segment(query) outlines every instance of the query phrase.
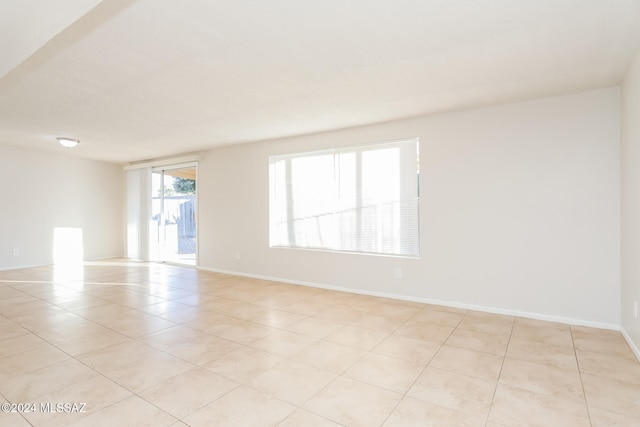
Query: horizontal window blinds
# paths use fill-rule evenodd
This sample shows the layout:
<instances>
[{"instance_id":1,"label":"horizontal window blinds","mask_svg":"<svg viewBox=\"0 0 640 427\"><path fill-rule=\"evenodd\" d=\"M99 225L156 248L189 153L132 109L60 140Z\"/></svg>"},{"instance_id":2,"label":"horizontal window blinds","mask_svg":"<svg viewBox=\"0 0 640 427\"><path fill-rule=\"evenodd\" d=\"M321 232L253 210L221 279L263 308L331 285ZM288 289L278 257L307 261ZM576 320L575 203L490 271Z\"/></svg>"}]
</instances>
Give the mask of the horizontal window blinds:
<instances>
[{"instance_id":1,"label":"horizontal window blinds","mask_svg":"<svg viewBox=\"0 0 640 427\"><path fill-rule=\"evenodd\" d=\"M300 248L415 257L419 256L419 146L417 138L399 141L344 147L312 152L271 156L269 160L270 164L270 246L275 247Z\"/></svg>"}]
</instances>

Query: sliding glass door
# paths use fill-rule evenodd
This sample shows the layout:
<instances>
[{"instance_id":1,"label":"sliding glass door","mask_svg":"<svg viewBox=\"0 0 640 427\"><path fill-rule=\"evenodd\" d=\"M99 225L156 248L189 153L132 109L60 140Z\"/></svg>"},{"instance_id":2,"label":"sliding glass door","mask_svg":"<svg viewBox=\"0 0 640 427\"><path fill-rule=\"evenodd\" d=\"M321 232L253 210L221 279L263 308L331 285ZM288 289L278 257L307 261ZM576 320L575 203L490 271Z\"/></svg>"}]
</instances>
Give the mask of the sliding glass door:
<instances>
[{"instance_id":1,"label":"sliding glass door","mask_svg":"<svg viewBox=\"0 0 640 427\"><path fill-rule=\"evenodd\" d=\"M159 261L191 265L196 265L197 234L196 213L197 200L196 195L196 164L157 168L152 169L152 213L151 228L152 258Z\"/></svg>"}]
</instances>

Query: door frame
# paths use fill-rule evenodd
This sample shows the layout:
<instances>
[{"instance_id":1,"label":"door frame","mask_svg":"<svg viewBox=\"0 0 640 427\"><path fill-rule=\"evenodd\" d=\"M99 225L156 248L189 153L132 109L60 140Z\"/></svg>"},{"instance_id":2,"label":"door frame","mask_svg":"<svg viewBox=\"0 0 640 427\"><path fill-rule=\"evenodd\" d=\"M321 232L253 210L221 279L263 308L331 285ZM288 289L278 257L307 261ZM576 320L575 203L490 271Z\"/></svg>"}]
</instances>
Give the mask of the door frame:
<instances>
[{"instance_id":1,"label":"door frame","mask_svg":"<svg viewBox=\"0 0 640 427\"><path fill-rule=\"evenodd\" d=\"M196 228L195 247L195 264L192 266L197 268L199 265L199 240L200 236L199 215L200 206L199 199L199 170L197 161L183 163L167 164L151 167L150 174L161 172L161 183L163 190L164 188L164 172L170 170L193 168L195 169L195 180L196 184L195 189L195 198L196 202L195 217ZM157 241L157 256L155 261L170 264L174 264L182 266L191 266L191 264L186 264L170 260L162 259L159 248L160 244ZM160 214L164 217L164 191L161 191L161 210ZM151 198L150 203L153 198L153 191L151 191ZM154 215L152 211L150 215ZM161 237L158 234L158 239Z\"/></svg>"}]
</instances>

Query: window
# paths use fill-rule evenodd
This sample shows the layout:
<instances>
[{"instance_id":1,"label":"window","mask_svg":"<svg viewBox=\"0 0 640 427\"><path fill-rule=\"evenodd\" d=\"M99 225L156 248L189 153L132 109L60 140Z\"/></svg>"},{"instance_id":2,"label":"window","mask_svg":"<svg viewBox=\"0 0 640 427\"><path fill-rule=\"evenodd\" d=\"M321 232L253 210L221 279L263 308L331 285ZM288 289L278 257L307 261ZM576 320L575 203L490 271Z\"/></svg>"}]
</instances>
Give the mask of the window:
<instances>
[{"instance_id":1,"label":"window","mask_svg":"<svg viewBox=\"0 0 640 427\"><path fill-rule=\"evenodd\" d=\"M417 139L405 140L330 149L321 151L273 156L269 157L270 167L270 247L278 247L313 249L413 257L419 257L419 143Z\"/></svg>"}]
</instances>

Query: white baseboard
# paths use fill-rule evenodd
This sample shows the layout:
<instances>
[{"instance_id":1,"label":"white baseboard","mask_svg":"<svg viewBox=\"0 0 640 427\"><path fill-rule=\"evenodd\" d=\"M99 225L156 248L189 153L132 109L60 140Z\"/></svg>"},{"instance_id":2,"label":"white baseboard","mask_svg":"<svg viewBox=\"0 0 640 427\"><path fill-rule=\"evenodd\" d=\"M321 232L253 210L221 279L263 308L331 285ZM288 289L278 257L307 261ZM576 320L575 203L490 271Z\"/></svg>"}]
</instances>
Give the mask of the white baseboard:
<instances>
[{"instance_id":1,"label":"white baseboard","mask_svg":"<svg viewBox=\"0 0 640 427\"><path fill-rule=\"evenodd\" d=\"M0 266L0 271L6 271L23 269L41 267L45 265L37 265L33 264L35 265L29 265L11 266L7 267L3 266Z\"/></svg>"},{"instance_id":2,"label":"white baseboard","mask_svg":"<svg viewBox=\"0 0 640 427\"><path fill-rule=\"evenodd\" d=\"M41 267L45 267L55 265L52 263L45 263L41 264L35 264L15 266L11 266L7 267L3 266L0 266L0 271L4 271L24 269ZM126 257L119 255L115 255L113 256L108 256L96 258L87 259L82 262L84 263L97 262L112 259L125 259Z\"/></svg>"},{"instance_id":3,"label":"white baseboard","mask_svg":"<svg viewBox=\"0 0 640 427\"><path fill-rule=\"evenodd\" d=\"M125 259L130 259L124 255L113 255L111 256L103 256L105 257L92 258L84 260L84 262L89 262L107 260L120 259L124 260Z\"/></svg>"},{"instance_id":4,"label":"white baseboard","mask_svg":"<svg viewBox=\"0 0 640 427\"><path fill-rule=\"evenodd\" d=\"M561 323L570 325L583 326L619 331L621 329L620 325L546 314L509 309L505 308L468 304L452 301L440 300L388 293L363 290L318 283L246 273L235 271L202 267L197 268L202 270L231 275L292 284L324 289L346 292L379 297L451 307L526 318Z\"/></svg>"},{"instance_id":5,"label":"white baseboard","mask_svg":"<svg viewBox=\"0 0 640 427\"><path fill-rule=\"evenodd\" d=\"M638 360L639 362L640 360L640 350L636 344L632 339L630 336L623 327L620 330L627 343Z\"/></svg>"}]
</instances>

